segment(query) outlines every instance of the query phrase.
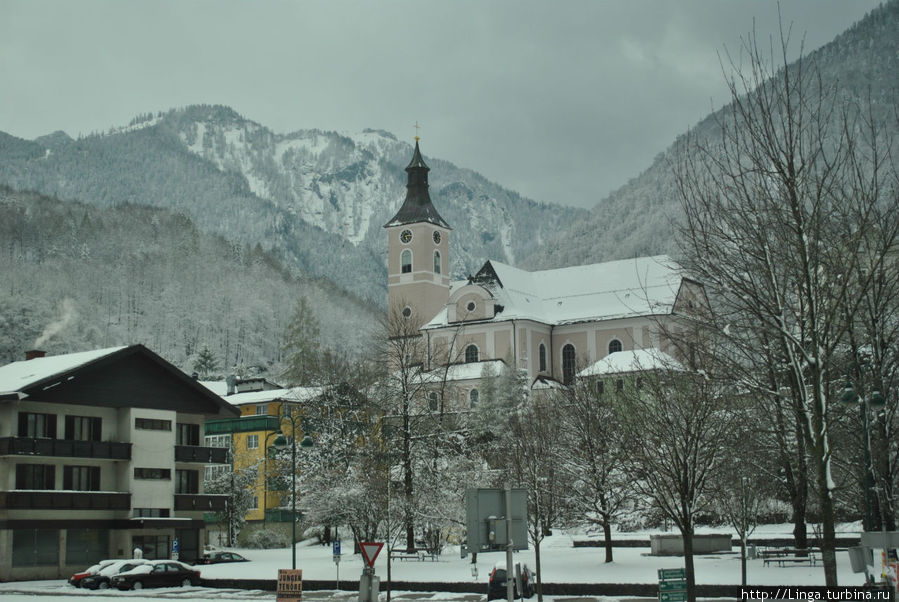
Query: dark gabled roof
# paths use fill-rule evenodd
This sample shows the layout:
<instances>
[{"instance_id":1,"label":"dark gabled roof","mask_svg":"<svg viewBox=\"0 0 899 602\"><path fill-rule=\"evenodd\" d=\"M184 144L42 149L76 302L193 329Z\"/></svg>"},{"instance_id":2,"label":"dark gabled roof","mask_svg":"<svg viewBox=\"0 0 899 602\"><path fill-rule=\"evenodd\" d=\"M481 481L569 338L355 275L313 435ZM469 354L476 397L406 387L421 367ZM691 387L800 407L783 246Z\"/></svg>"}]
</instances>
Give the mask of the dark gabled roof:
<instances>
[{"instance_id":1,"label":"dark gabled roof","mask_svg":"<svg viewBox=\"0 0 899 602\"><path fill-rule=\"evenodd\" d=\"M108 407L137 407L178 411L184 413L226 417L240 414L233 407L195 380L144 346L137 344L125 347L32 359L0 367L0 389L17 393L32 401Z\"/></svg>"},{"instance_id":2,"label":"dark gabled roof","mask_svg":"<svg viewBox=\"0 0 899 602\"><path fill-rule=\"evenodd\" d=\"M418 141L416 140L413 156L409 164L405 169L408 175L406 197L398 212L384 227L389 227L415 223L427 222L447 229L451 229L437 211L432 202L429 195L428 173L430 169L424 162L420 152Z\"/></svg>"}]
</instances>

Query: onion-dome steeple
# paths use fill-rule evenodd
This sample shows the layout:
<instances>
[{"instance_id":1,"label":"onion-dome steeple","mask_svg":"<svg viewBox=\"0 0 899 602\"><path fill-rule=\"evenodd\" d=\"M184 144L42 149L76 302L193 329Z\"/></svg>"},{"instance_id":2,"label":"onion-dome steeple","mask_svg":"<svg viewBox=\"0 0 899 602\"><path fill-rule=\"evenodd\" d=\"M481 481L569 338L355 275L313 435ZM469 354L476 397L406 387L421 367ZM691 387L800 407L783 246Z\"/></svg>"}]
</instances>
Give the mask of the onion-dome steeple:
<instances>
[{"instance_id":1,"label":"onion-dome steeple","mask_svg":"<svg viewBox=\"0 0 899 602\"><path fill-rule=\"evenodd\" d=\"M430 169L425 163L421 155L417 136L413 155L409 164L405 169L408 175L406 197L398 212L384 227L390 227L407 224L426 222L445 228L450 229L449 225L442 218L433 205L429 195L428 173Z\"/></svg>"}]
</instances>

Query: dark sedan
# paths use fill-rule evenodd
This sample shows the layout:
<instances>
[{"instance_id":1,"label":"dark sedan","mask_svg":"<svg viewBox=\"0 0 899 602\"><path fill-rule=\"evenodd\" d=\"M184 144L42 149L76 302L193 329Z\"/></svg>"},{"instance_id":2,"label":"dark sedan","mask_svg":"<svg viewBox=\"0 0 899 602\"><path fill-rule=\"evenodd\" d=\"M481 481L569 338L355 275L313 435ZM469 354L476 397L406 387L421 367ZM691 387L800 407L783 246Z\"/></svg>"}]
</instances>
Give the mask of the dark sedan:
<instances>
[{"instance_id":1,"label":"dark sedan","mask_svg":"<svg viewBox=\"0 0 899 602\"><path fill-rule=\"evenodd\" d=\"M180 562L169 560L154 560L147 564L138 566L129 571L112 576L110 580L110 585L121 590L133 589L138 590L145 588L200 585L200 572Z\"/></svg>"},{"instance_id":2,"label":"dark sedan","mask_svg":"<svg viewBox=\"0 0 899 602\"><path fill-rule=\"evenodd\" d=\"M118 560L107 565L94 574L87 576L81 580L81 587L88 589L106 589L110 586L111 577L119 573L123 573L131 570L141 565L149 563L149 561L140 559L127 559L123 560Z\"/></svg>"},{"instance_id":3,"label":"dark sedan","mask_svg":"<svg viewBox=\"0 0 899 602\"><path fill-rule=\"evenodd\" d=\"M201 558L197 560L195 564L210 564L234 562L246 562L250 560L236 553L220 551L204 554Z\"/></svg>"}]
</instances>

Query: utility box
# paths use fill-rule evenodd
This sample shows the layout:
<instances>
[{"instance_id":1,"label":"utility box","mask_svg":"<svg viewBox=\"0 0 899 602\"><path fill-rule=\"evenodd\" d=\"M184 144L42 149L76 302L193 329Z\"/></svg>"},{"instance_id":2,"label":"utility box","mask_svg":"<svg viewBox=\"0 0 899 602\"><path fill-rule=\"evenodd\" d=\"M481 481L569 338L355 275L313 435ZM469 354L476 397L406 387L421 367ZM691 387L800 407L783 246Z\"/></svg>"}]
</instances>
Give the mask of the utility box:
<instances>
[{"instance_id":1,"label":"utility box","mask_svg":"<svg viewBox=\"0 0 899 602\"><path fill-rule=\"evenodd\" d=\"M850 562L853 573L867 573L867 566L873 566L873 549L860 546L855 546L848 549Z\"/></svg>"},{"instance_id":2,"label":"utility box","mask_svg":"<svg viewBox=\"0 0 899 602\"><path fill-rule=\"evenodd\" d=\"M466 521L468 541L467 545L471 553L495 551L505 551L507 543L506 489L467 489L466 494ZM527 489L511 489L511 527L513 550L528 550L527 519Z\"/></svg>"}]
</instances>

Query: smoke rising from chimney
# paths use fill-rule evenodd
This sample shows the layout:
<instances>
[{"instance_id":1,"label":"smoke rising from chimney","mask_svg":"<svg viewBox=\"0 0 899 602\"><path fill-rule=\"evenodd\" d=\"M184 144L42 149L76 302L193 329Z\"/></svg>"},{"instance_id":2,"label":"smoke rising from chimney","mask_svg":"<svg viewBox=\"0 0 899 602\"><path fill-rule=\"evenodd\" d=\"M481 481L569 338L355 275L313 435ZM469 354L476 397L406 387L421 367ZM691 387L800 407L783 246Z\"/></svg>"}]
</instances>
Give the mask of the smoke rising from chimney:
<instances>
[{"instance_id":1,"label":"smoke rising from chimney","mask_svg":"<svg viewBox=\"0 0 899 602\"><path fill-rule=\"evenodd\" d=\"M50 339L75 321L78 317L78 313L75 307L74 301L70 298L65 298L60 303L58 308L60 315L59 319L47 325L40 336L36 339L33 345L34 348L39 348Z\"/></svg>"}]
</instances>

